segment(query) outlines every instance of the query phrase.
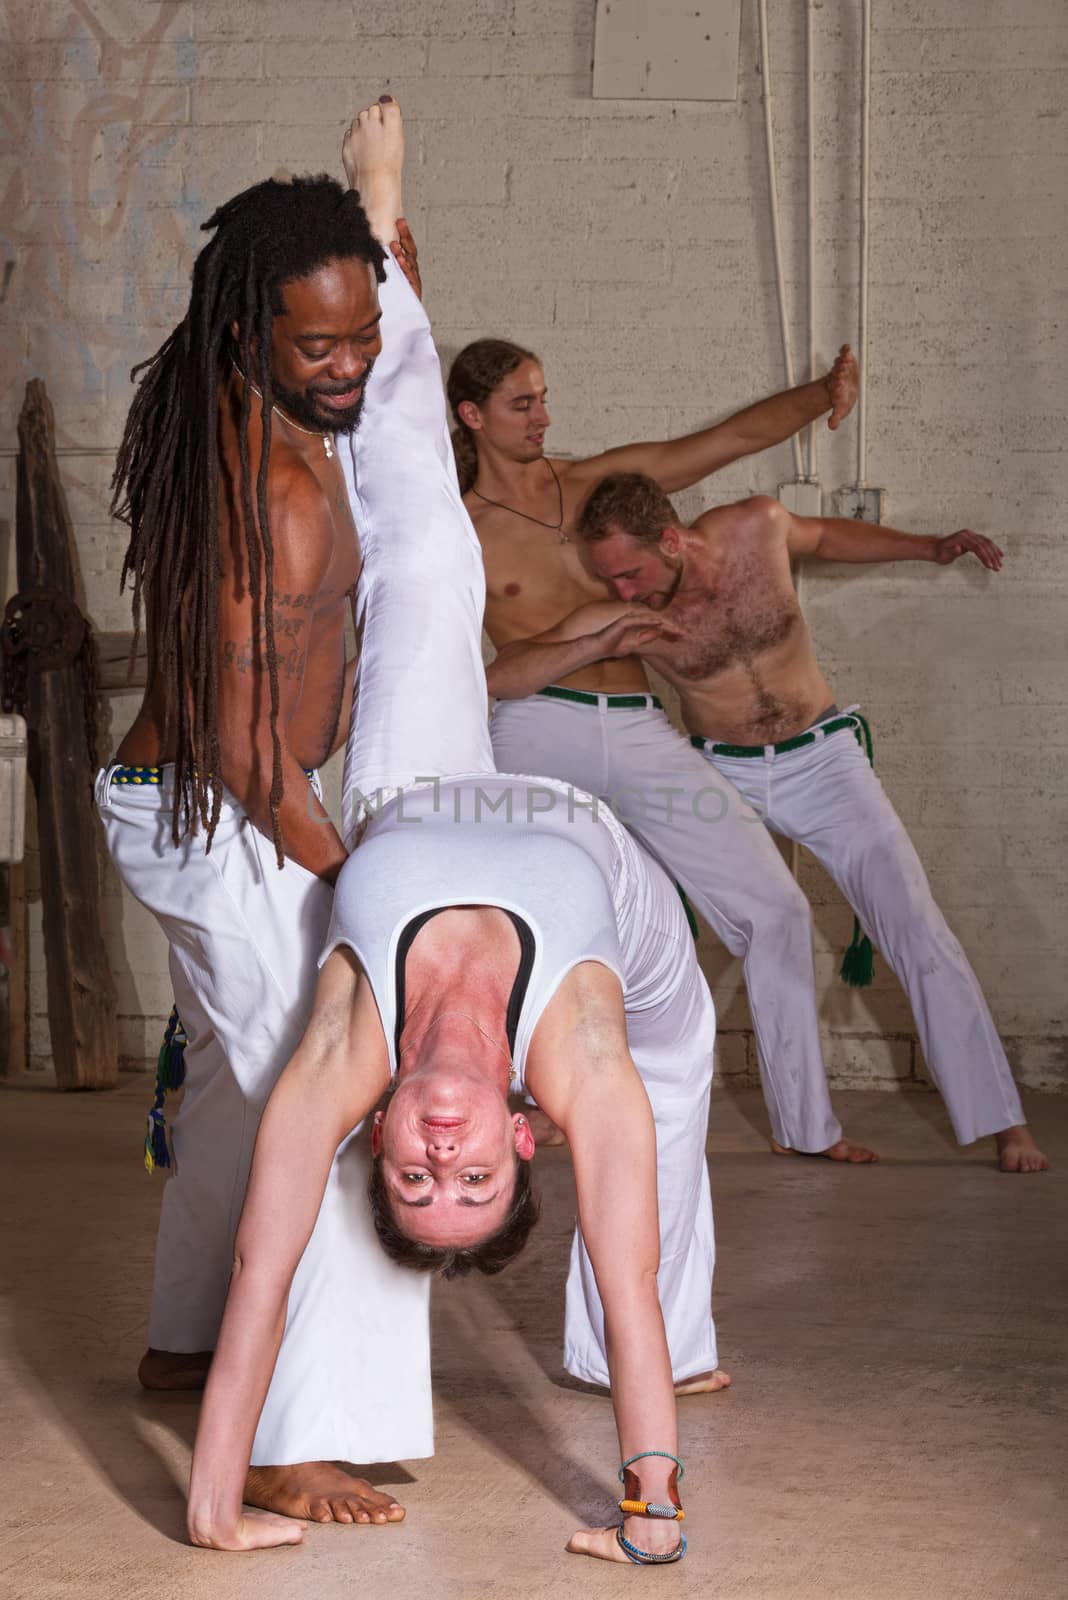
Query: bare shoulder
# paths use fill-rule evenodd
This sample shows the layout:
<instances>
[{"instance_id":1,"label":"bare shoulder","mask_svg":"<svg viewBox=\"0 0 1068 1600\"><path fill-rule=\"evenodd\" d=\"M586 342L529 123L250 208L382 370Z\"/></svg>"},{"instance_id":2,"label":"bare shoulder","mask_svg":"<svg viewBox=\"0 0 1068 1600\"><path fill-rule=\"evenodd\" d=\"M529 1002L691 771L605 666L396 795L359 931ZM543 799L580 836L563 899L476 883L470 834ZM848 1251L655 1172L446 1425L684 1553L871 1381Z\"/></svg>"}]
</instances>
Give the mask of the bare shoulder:
<instances>
[{"instance_id":1,"label":"bare shoulder","mask_svg":"<svg viewBox=\"0 0 1068 1600\"><path fill-rule=\"evenodd\" d=\"M562 486L574 496L584 497L606 476L610 469L603 454L592 457L579 459L551 458L550 463Z\"/></svg>"},{"instance_id":2,"label":"bare shoulder","mask_svg":"<svg viewBox=\"0 0 1068 1600\"><path fill-rule=\"evenodd\" d=\"M729 535L734 538L743 535L772 538L784 536L788 525L788 513L776 498L766 495L754 495L739 501L709 509L699 517L693 526L695 530L704 535Z\"/></svg>"},{"instance_id":3,"label":"bare shoulder","mask_svg":"<svg viewBox=\"0 0 1068 1600\"><path fill-rule=\"evenodd\" d=\"M608 1070L627 1057L626 1018L622 985L614 972L598 961L583 961L568 972L537 1024L528 1057L527 1078L535 1097L543 1104L539 1090L550 1077L553 1084L549 1091L553 1098L567 1097L579 1081L584 1081L591 1071Z\"/></svg>"}]
</instances>

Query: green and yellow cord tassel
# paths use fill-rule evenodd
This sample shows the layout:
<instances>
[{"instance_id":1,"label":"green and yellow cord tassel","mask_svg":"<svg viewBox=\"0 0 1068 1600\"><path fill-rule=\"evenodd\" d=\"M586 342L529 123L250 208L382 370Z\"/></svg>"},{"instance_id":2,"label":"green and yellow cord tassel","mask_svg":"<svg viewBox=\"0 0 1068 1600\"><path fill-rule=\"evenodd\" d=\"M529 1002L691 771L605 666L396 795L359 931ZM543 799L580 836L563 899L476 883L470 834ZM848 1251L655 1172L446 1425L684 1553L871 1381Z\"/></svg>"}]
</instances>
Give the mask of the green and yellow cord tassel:
<instances>
[{"instance_id":1,"label":"green and yellow cord tassel","mask_svg":"<svg viewBox=\"0 0 1068 1600\"><path fill-rule=\"evenodd\" d=\"M176 1166L171 1138L165 1115L165 1097L183 1087L185 1076L184 1052L188 1040L176 1008L173 1007L167 1023L157 1062L154 1103L148 1114L144 1153L145 1170L151 1175L157 1168L171 1168Z\"/></svg>"},{"instance_id":2,"label":"green and yellow cord tassel","mask_svg":"<svg viewBox=\"0 0 1068 1600\"><path fill-rule=\"evenodd\" d=\"M858 988L870 986L873 980L874 968L874 950L870 939L862 931L859 920L855 915L852 940L844 954L840 969L840 977L847 985ZM866 719L858 714L854 714L856 722L855 736L873 767L873 743L869 724Z\"/></svg>"}]
</instances>

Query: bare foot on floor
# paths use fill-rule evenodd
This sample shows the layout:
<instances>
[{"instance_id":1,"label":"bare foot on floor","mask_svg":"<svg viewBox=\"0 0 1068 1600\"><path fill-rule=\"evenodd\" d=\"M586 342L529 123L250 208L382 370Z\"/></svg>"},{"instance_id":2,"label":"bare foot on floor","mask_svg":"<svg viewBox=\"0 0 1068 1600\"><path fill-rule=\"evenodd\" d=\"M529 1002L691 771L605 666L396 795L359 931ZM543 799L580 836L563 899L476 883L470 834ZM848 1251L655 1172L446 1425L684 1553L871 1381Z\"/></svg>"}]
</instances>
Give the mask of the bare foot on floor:
<instances>
[{"instance_id":1,"label":"bare foot on floor","mask_svg":"<svg viewBox=\"0 0 1068 1600\"><path fill-rule=\"evenodd\" d=\"M1014 1125L996 1134L995 1138L1000 1170L1004 1172L1027 1173L1049 1170L1049 1161L1037 1146L1025 1125Z\"/></svg>"},{"instance_id":2,"label":"bare foot on floor","mask_svg":"<svg viewBox=\"0 0 1068 1600\"><path fill-rule=\"evenodd\" d=\"M674 1391L677 1396L716 1392L730 1387L732 1382L731 1376L720 1368L712 1371L695 1375L674 1385Z\"/></svg>"},{"instance_id":3,"label":"bare foot on floor","mask_svg":"<svg viewBox=\"0 0 1068 1600\"><path fill-rule=\"evenodd\" d=\"M314 1462L282 1466L250 1467L245 1486L244 1499L247 1504L291 1518L304 1519L320 1523L335 1522L379 1525L404 1520L405 1509L389 1495L378 1491L364 1479L358 1478L334 1462Z\"/></svg>"},{"instance_id":4,"label":"bare foot on floor","mask_svg":"<svg viewBox=\"0 0 1068 1600\"><path fill-rule=\"evenodd\" d=\"M527 1113L527 1120L537 1148L548 1148L564 1146L568 1143L565 1134L542 1110L532 1106Z\"/></svg>"},{"instance_id":5,"label":"bare foot on floor","mask_svg":"<svg viewBox=\"0 0 1068 1600\"><path fill-rule=\"evenodd\" d=\"M204 1388L214 1352L176 1353L148 1348L138 1367L138 1381L148 1391L198 1391Z\"/></svg>"},{"instance_id":6,"label":"bare foot on floor","mask_svg":"<svg viewBox=\"0 0 1068 1600\"><path fill-rule=\"evenodd\" d=\"M404 156L404 138L400 106L389 96L383 96L378 103L361 111L351 125L343 141L342 157L350 187L358 192L373 235L386 248L397 237L396 221L403 216L401 191Z\"/></svg>"},{"instance_id":7,"label":"bare foot on floor","mask_svg":"<svg viewBox=\"0 0 1068 1600\"><path fill-rule=\"evenodd\" d=\"M308 1523L284 1516L253 1511L242 1513L234 1524L224 1528L206 1518L190 1515L187 1527L191 1543L199 1547L234 1552L242 1552L303 1543Z\"/></svg>"},{"instance_id":8,"label":"bare foot on floor","mask_svg":"<svg viewBox=\"0 0 1068 1600\"><path fill-rule=\"evenodd\" d=\"M823 1151L801 1151L781 1145L774 1139L769 1140L771 1150L778 1155L799 1155L849 1164L868 1164L877 1162L879 1158L872 1150L843 1138Z\"/></svg>"},{"instance_id":9,"label":"bare foot on floor","mask_svg":"<svg viewBox=\"0 0 1068 1600\"><path fill-rule=\"evenodd\" d=\"M631 1559L620 1546L617 1535L617 1526L607 1528L578 1530L566 1544L567 1553L583 1554L604 1560L632 1564ZM666 1552L675 1548L680 1542L680 1531L677 1524L672 1522L654 1522L644 1518L628 1518L628 1525L638 1523L638 1531L625 1530L625 1535L637 1548L648 1551Z\"/></svg>"}]
</instances>

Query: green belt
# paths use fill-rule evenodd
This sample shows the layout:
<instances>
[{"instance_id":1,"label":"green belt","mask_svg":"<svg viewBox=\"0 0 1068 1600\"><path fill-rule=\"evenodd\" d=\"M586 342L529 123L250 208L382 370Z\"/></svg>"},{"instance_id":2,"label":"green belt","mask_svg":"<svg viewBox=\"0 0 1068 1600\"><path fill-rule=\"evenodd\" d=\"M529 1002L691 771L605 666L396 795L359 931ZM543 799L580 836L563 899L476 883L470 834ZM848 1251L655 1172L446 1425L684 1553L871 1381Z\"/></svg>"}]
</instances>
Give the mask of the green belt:
<instances>
[{"instance_id":1,"label":"green belt","mask_svg":"<svg viewBox=\"0 0 1068 1600\"><path fill-rule=\"evenodd\" d=\"M598 706L603 700L609 709L640 708L647 707L651 704L653 708L663 710L663 705L657 696L648 694L600 694L569 689L552 685L536 691L538 695L580 704Z\"/></svg>"},{"instance_id":2,"label":"green belt","mask_svg":"<svg viewBox=\"0 0 1068 1600\"><path fill-rule=\"evenodd\" d=\"M701 736L691 736L690 744L708 754L734 758L750 759L763 758L769 749L775 755L783 754L814 743L821 737L848 728L857 731L857 720L852 714L831 719L819 725L819 731L808 731L769 746L759 745L748 746L714 742Z\"/></svg>"}]
</instances>

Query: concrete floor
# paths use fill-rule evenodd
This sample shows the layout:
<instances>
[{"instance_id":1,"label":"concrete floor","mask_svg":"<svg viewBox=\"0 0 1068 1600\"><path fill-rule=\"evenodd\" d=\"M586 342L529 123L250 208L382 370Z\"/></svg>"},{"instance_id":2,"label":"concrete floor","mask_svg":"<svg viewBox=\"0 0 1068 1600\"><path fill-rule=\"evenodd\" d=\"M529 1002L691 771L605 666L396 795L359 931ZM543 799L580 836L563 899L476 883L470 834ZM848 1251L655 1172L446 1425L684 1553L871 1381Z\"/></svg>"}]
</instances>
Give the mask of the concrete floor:
<instances>
[{"instance_id":1,"label":"concrete floor","mask_svg":"<svg viewBox=\"0 0 1068 1600\"><path fill-rule=\"evenodd\" d=\"M949 1143L940 1104L932 1095L839 1094L846 1127L884 1155L877 1169L847 1169L766 1155L759 1096L721 1091L713 1102L712 1166L720 1246L717 1298L722 1360L736 1380L730 1393L680 1402L690 1556L683 1566L654 1576L565 1556L562 1545L575 1526L607 1518L614 1495L615 1438L607 1399L561 1382L558 1366L564 1269L573 1203L566 1151L538 1155L545 1218L525 1258L500 1278L438 1287L434 1312L438 1453L432 1461L374 1471L408 1506L408 1521L391 1529L313 1528L303 1549L237 1557L193 1550L182 1543L182 1493L196 1413L195 1398L143 1396L132 1379L142 1346L159 1183L144 1176L138 1151L149 1084L132 1078L113 1094L77 1097L17 1086L0 1095L4 1147L0 1199L8 1286L0 1338L0 1593L24 1600L276 1600L544 1597L616 1593L623 1587L720 1600L984 1600L1066 1596L1064 1373L1068 1100L1033 1098L1028 1112L1057 1169L1033 1179L998 1175L986 1149L961 1153Z\"/></svg>"}]
</instances>

